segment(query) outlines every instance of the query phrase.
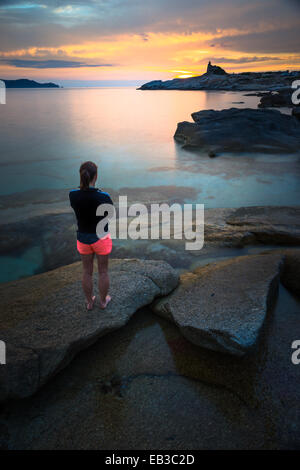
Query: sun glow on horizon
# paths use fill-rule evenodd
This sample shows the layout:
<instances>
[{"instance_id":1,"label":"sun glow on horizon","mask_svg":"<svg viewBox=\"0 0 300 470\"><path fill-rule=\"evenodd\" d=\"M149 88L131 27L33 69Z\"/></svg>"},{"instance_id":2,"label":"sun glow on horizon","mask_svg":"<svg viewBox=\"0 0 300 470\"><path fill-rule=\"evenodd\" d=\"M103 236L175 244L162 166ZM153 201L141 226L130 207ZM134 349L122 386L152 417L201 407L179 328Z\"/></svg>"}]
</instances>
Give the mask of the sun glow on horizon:
<instances>
[{"instance_id":1,"label":"sun glow on horizon","mask_svg":"<svg viewBox=\"0 0 300 470\"><path fill-rule=\"evenodd\" d=\"M199 73L194 73L189 71L179 70L173 70L170 72L178 74L173 78L189 78L193 77L198 76L201 74Z\"/></svg>"}]
</instances>

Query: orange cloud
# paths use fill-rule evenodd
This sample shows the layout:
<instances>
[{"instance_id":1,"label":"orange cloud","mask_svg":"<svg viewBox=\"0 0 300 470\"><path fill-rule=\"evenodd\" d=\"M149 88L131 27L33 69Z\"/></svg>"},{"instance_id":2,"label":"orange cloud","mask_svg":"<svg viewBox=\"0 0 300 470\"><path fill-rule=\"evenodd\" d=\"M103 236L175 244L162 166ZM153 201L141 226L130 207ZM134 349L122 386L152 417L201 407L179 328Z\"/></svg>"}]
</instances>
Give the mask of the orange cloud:
<instances>
[{"instance_id":1,"label":"orange cloud","mask_svg":"<svg viewBox=\"0 0 300 470\"><path fill-rule=\"evenodd\" d=\"M239 51L229 51L225 48L218 46L212 47L211 41L226 34L234 37L237 33L236 29L228 29L212 33L172 34L159 33L135 34L126 34L104 37L97 41L84 41L73 44L64 44L58 47L33 47L0 53L2 58L44 59L77 60L89 64L89 67L72 68L52 68L40 70L22 67L22 69L0 63L0 73L3 78L26 76L30 78L39 77L70 79L104 80L117 79L142 79L147 80L172 78L176 76L184 77L198 75L205 72L207 62L215 57L223 59L217 63L228 71L263 70L283 70L289 67L296 69L300 69L300 57L296 54L256 54L254 59L253 53L246 54ZM114 64L114 67L90 67L100 63Z\"/></svg>"}]
</instances>

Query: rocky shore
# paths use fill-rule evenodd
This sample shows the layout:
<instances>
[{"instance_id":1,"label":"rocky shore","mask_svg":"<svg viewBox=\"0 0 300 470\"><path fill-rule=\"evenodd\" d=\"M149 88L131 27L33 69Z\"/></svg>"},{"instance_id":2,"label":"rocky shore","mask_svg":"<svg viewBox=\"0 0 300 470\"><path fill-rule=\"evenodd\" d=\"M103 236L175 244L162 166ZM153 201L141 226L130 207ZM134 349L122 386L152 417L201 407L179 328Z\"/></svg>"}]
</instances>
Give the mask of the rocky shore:
<instances>
[{"instance_id":1,"label":"rocky shore","mask_svg":"<svg viewBox=\"0 0 300 470\"><path fill-rule=\"evenodd\" d=\"M292 96L295 90L292 86L293 82L300 77L300 72L278 72L242 74L228 74L222 69L209 63L207 71L203 76L186 79L181 83L178 79L161 83L153 82L143 85L142 89L220 89L236 91L243 90L250 86L252 90L269 90L255 93L247 93L248 96L255 95L261 97L258 107L260 109L240 108L234 108L219 110L204 110L192 113L193 123L185 121L178 123L174 138L184 149L201 151L206 153L211 157L215 157L219 153L275 153L299 153L300 126L299 121L299 106ZM273 108L286 108L290 110L287 115Z\"/></svg>"},{"instance_id":2,"label":"rocky shore","mask_svg":"<svg viewBox=\"0 0 300 470\"><path fill-rule=\"evenodd\" d=\"M0 320L1 340L6 342L7 365L0 368L0 402L12 398L23 398L33 394L54 375L68 364L78 352L94 343L101 337L125 325L133 314L140 308L151 303L155 297L165 295L175 288L178 282L178 275L168 264L162 261L118 260L114 259L110 265L111 289L112 301L105 311L96 306L92 312L87 312L81 290L81 263L76 264L27 279L0 285L2 304Z\"/></svg>"},{"instance_id":3,"label":"rocky shore","mask_svg":"<svg viewBox=\"0 0 300 470\"><path fill-rule=\"evenodd\" d=\"M282 88L291 87L293 81L300 78L300 71L266 72L253 72L231 73L227 73L219 67L208 64L207 71L202 75L183 79L177 78L165 81L157 80L151 81L142 85L138 90L213 90L236 91L276 91Z\"/></svg>"},{"instance_id":4,"label":"rocky shore","mask_svg":"<svg viewBox=\"0 0 300 470\"><path fill-rule=\"evenodd\" d=\"M212 209L205 212L205 247L198 253L190 254L191 258L210 256L219 249L259 245L261 253L245 256L229 256L227 260L199 265L198 269L182 274L180 286L174 293L155 304L154 311L173 321L178 325L184 336L194 343L207 348L240 356L252 350L256 344L268 313L275 301L279 280L295 295L299 295L299 252L296 248L300 246L300 207L290 207L254 207L234 209ZM8 366L0 369L0 399L25 397L34 393L57 372L66 366L79 351L87 347L104 335L126 324L132 315L141 307L151 304L155 297L168 295L178 284L178 273L167 262L158 260L162 253L157 251L157 260L113 259L111 263L112 294L115 299L99 320L99 310L87 315L80 287L81 263L72 264L30 278L1 285L2 311L1 318L1 339L7 341ZM63 214L61 218L60 236L54 221L58 214L45 224L49 244L49 225L54 228L53 235L56 245L63 246L67 256L66 246L73 245L66 237L67 232L74 235L70 220ZM166 240L165 250L171 249L170 260L174 259L174 251L179 259L184 249L184 242L179 240ZM269 255L262 254L265 247L274 249ZM294 250L281 250L282 246L294 246ZM74 261L75 252L68 259L69 264ZM40 221L33 222L43 230ZM14 225L11 230L15 233L19 231ZM58 263L54 256L53 264Z\"/></svg>"},{"instance_id":5,"label":"rocky shore","mask_svg":"<svg viewBox=\"0 0 300 470\"><path fill-rule=\"evenodd\" d=\"M1 368L1 399L28 397L24 400L7 400L0 409L0 449L9 449L224 449L299 449L300 421L298 402L300 382L296 367L291 360L291 345L297 336L300 305L299 249L288 249L214 263L181 275L178 287L178 275L164 262L143 262L136 260L113 260L111 264L112 293L113 301L107 311L86 312L80 289L80 264L73 265L2 286L1 328L8 345L8 363ZM148 309L136 310L149 303L158 316L153 316Z\"/></svg>"},{"instance_id":6,"label":"rocky shore","mask_svg":"<svg viewBox=\"0 0 300 470\"><path fill-rule=\"evenodd\" d=\"M285 108L292 109L292 114L299 119L299 115L300 105L293 97L295 90L290 87L286 87L288 88L283 88L276 91L272 91L268 92L262 94L260 101L258 105L259 108Z\"/></svg>"},{"instance_id":7,"label":"rocky shore","mask_svg":"<svg viewBox=\"0 0 300 470\"><path fill-rule=\"evenodd\" d=\"M184 240L151 240L151 244L146 240L138 240L134 243L130 240L115 240L112 255L117 258L163 259L176 268L183 268L188 269L196 262L203 262L217 256L239 255L243 250L246 254L250 249L257 249L272 246L295 246L300 245L300 206L288 207L266 206L260 207L256 206L234 209L205 209L205 243L202 251L186 251ZM5 255L9 254L12 245L14 249L14 255L22 256L26 251L38 246L40 254L40 265L37 272L40 273L79 261L79 256L76 249L76 222L73 214L65 206L57 213L48 213L1 225L2 229L0 239L0 254ZM34 239L31 234L36 234Z\"/></svg>"},{"instance_id":8,"label":"rocky shore","mask_svg":"<svg viewBox=\"0 0 300 470\"><path fill-rule=\"evenodd\" d=\"M291 359L293 351L290 346L297 337L300 309L300 206L290 207L244 207L236 209L211 209L205 211L205 246L199 253L191 252L187 255L182 240L161 240L162 250L147 251L143 245L135 251L142 259L127 259L134 254L131 247L115 245L113 256L122 255L123 259L112 259L110 265L112 302L105 312L96 307L92 312L86 312L81 287L81 263L69 264L50 271L0 286L2 305L0 317L1 339L7 343L7 364L0 369L0 449L159 449L163 447L167 449L294 449L300 446L299 375ZM52 253L52 265L76 261L74 220L72 214L61 212L17 222L5 227L6 238L18 232L30 242L30 233L39 228L39 238L44 238L45 252ZM51 244L63 247L57 258ZM64 196L56 193L56 203ZM162 254L173 266L161 260ZM182 268L184 259L188 260L184 272ZM144 260L153 255L157 260ZM179 261L181 268L174 269ZM2 250L6 246L2 238Z\"/></svg>"},{"instance_id":9,"label":"rocky shore","mask_svg":"<svg viewBox=\"0 0 300 470\"><path fill-rule=\"evenodd\" d=\"M252 153L298 153L300 141L300 125L299 120L292 116L286 115L277 110L244 108L246 109L231 108L219 111L207 110L192 113L194 124L186 121L178 123L174 138L184 148L190 150L202 150L208 153L212 157L224 152L239 153L245 152Z\"/></svg>"}]
</instances>

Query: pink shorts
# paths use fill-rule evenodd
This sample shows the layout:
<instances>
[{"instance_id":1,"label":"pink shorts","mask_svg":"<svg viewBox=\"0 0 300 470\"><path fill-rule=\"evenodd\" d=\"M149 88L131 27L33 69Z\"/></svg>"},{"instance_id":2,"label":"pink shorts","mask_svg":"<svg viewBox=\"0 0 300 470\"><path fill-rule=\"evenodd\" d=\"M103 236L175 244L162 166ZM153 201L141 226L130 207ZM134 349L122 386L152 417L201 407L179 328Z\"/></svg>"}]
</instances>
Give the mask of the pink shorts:
<instances>
[{"instance_id":1,"label":"pink shorts","mask_svg":"<svg viewBox=\"0 0 300 470\"><path fill-rule=\"evenodd\" d=\"M95 254L100 255L109 255L112 250L112 240L110 234L109 234L104 237L100 239L96 242L92 244L86 244L81 242L77 240L77 248L78 252L82 255L87 255L95 253Z\"/></svg>"}]
</instances>

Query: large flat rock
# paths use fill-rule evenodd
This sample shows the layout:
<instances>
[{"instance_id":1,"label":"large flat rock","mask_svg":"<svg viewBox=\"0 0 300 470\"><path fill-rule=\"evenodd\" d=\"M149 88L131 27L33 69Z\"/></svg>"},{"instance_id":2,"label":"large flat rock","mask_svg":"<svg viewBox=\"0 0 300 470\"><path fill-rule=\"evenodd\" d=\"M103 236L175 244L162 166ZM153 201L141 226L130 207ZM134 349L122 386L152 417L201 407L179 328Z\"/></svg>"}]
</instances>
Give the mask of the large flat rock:
<instances>
[{"instance_id":1,"label":"large flat rock","mask_svg":"<svg viewBox=\"0 0 300 470\"><path fill-rule=\"evenodd\" d=\"M297 368L290 359L292 342L298 337L300 304L280 285L278 300L271 321L267 322L255 353L242 358L215 352L197 347L183 337L176 325L150 313L147 307L134 316L126 326L103 338L94 345L81 353L62 373L58 375L38 393L28 399L7 403L0 410L0 448L11 450L61 450L168 449L172 450L227 449L300 449L300 425L299 402L300 375Z\"/></svg>"},{"instance_id":2,"label":"large flat rock","mask_svg":"<svg viewBox=\"0 0 300 470\"><path fill-rule=\"evenodd\" d=\"M299 151L300 137L300 126L299 122L295 117L284 114L277 110L243 108L245 109L232 108L219 111L211 110L205 110L192 113L192 117L195 122L191 123L186 121L178 123L174 137L177 142L182 144L183 148L188 149L195 150L199 149L205 151L217 153L230 152L235 153L246 152L253 153L257 152L268 153L284 153L291 152L296 153Z\"/></svg>"},{"instance_id":3,"label":"large flat rock","mask_svg":"<svg viewBox=\"0 0 300 470\"><path fill-rule=\"evenodd\" d=\"M183 335L193 343L203 347L236 355L241 356L248 352L255 346L269 310L273 305L276 298L280 273L284 263L285 253L270 253L240 257L199 268L192 272L182 275L180 284L174 292L155 303L153 307L154 311L160 315L175 322L180 329Z\"/></svg>"},{"instance_id":4,"label":"large flat rock","mask_svg":"<svg viewBox=\"0 0 300 470\"><path fill-rule=\"evenodd\" d=\"M165 261L143 261L131 259L112 260L110 264L111 293L112 301L105 311L96 306L92 312L86 311L81 285L81 263L77 263L26 279L1 285L0 289L2 304L0 319L1 340L5 341L7 349L7 364L0 367L0 400L30 396L54 375L68 364L77 353L95 342L102 336L123 326L139 308L151 303L155 297L167 294L177 286L178 274Z\"/></svg>"}]
</instances>

